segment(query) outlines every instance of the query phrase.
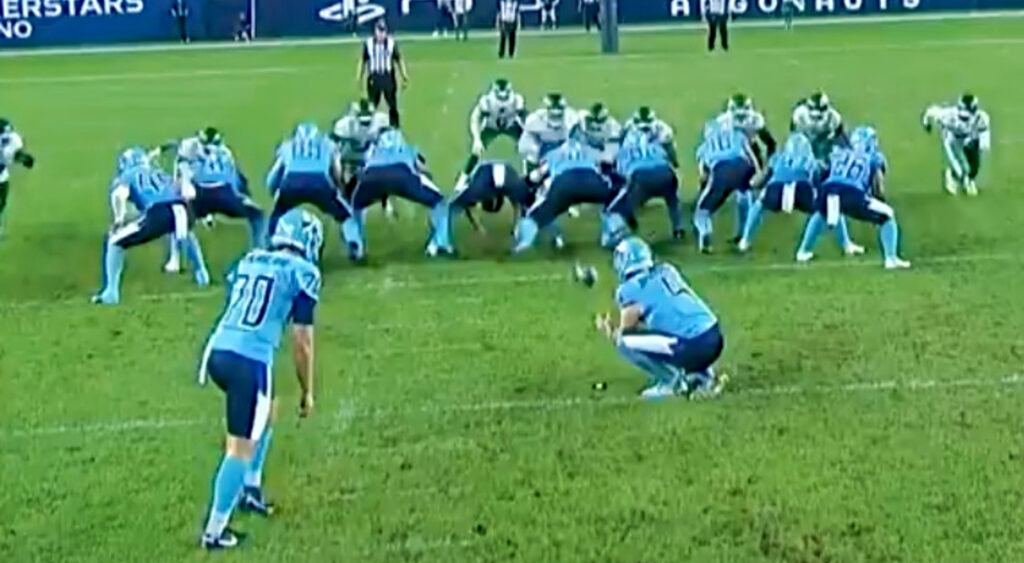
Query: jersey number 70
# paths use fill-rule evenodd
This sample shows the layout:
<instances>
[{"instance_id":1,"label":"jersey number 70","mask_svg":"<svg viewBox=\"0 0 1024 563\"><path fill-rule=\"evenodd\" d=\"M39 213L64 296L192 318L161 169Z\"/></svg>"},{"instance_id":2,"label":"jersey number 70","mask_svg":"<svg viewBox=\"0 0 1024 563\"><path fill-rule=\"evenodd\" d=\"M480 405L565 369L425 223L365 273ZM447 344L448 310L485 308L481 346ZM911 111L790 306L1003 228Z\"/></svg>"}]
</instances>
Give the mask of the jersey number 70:
<instances>
[{"instance_id":1,"label":"jersey number 70","mask_svg":"<svg viewBox=\"0 0 1024 563\"><path fill-rule=\"evenodd\" d=\"M246 274L236 274L233 284L229 318L235 318L238 326L251 330L259 329L266 317L274 286L274 277L260 275L253 277Z\"/></svg>"}]
</instances>

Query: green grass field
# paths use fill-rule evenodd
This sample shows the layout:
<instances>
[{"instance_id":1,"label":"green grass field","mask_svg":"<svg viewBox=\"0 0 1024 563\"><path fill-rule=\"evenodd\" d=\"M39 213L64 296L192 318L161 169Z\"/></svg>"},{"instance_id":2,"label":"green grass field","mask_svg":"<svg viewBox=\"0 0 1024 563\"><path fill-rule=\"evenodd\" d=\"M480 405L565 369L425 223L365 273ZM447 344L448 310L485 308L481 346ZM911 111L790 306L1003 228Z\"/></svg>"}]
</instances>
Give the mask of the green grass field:
<instances>
[{"instance_id":1,"label":"green grass field","mask_svg":"<svg viewBox=\"0 0 1024 563\"><path fill-rule=\"evenodd\" d=\"M532 103L557 88L580 106L603 99L621 118L645 102L678 130L687 200L694 196L692 153L700 126L735 90L750 93L781 136L794 100L819 86L828 90L849 123L875 124L891 165L889 188L913 271L883 272L873 227L856 225L853 233L870 251L864 259L843 260L830 239L822 240L816 264L798 269L790 263L803 219L768 217L752 256L698 256L690 244L669 243L662 208L651 208L642 225L662 256L677 263L718 312L728 339L723 367L733 384L718 402L642 404L634 397L643 380L592 328L592 315L612 307L609 256L596 249L594 215L567 222L572 246L563 257L545 249L522 259L507 259L509 215L486 217L492 235L482 240L460 223L461 260L432 262L422 256L425 213L405 206L401 222L371 218L369 266L350 267L333 235L328 243L318 337L318 413L299 425L289 353L281 353L277 386L282 405L266 483L282 512L272 521L238 518L252 540L225 561L813 561L1024 562L1020 401L1024 350L1024 257L1019 251L1024 163L1016 159L1023 132L1020 19L736 31L734 53L708 56L693 33L624 34L619 58L596 56L593 37L529 38L516 62L496 62L490 42L406 44L413 82L402 101L408 135L423 147L439 179L453 179L467 152L466 117L476 95L496 75L507 75ZM0 113L13 119L39 161L33 172L15 171L6 235L0 251L0 561L205 561L196 544L222 442L222 395L194 384L199 352L221 304L222 286L199 292L186 276L163 276L161 244L129 252L121 307L100 309L87 303L99 282L100 247L108 216L106 190L119 147L180 137L210 122L221 126L252 179L263 177L276 142L298 120L313 117L325 125L355 97L353 45L0 59ZM951 198L940 190L940 144L918 126L925 105L952 98L970 87L994 120L994 144L977 199ZM200 230L212 272L223 272L246 242L244 226L222 222L212 231ZM567 281L569 256L599 265L603 280L590 292ZM719 249L732 228L731 204L717 218ZM608 391L590 391L595 381L608 381Z\"/></svg>"}]
</instances>

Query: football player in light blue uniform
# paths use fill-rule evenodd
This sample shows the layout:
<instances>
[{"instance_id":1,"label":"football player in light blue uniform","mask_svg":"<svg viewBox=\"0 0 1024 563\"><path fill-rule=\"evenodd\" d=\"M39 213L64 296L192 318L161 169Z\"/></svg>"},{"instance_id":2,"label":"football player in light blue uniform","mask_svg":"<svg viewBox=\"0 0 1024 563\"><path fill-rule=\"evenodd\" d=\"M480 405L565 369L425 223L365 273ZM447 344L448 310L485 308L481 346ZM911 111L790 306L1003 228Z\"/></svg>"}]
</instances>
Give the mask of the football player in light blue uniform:
<instances>
[{"instance_id":1,"label":"football player in light blue uniform","mask_svg":"<svg viewBox=\"0 0 1024 563\"><path fill-rule=\"evenodd\" d=\"M603 246L611 247L624 237L628 227L636 228L636 211L653 198L661 198L665 200L674 238L681 239L685 234L681 214L678 194L679 182L671 163L670 156L661 144L653 143L641 130L631 129L627 133L616 158L616 173L626 182L609 205L602 234Z\"/></svg>"},{"instance_id":2,"label":"football player in light blue uniform","mask_svg":"<svg viewBox=\"0 0 1024 563\"><path fill-rule=\"evenodd\" d=\"M123 271L125 250L168 235L172 237L174 243L182 247L193 265L196 283L201 287L208 285L210 281L198 240L191 231L192 219L188 206L169 175L152 165L146 151L139 147L126 149L119 157L117 164L117 175L111 183L109 196L113 217L112 226L104 241L103 276L103 288L93 299L94 303L117 304L120 300L120 284ZM128 221L127 216L129 203L137 210L140 216L136 220Z\"/></svg>"},{"instance_id":3,"label":"football player in light blue uniform","mask_svg":"<svg viewBox=\"0 0 1024 563\"><path fill-rule=\"evenodd\" d=\"M554 150L546 154L539 169L530 172L530 181L534 184L542 184L534 203L518 223L515 231L516 243L513 252L520 253L532 247L541 231L553 227L557 218L575 204L590 203L607 206L613 195L610 182L601 174L598 154L596 150L571 138ZM560 235L556 232L556 246L561 246L558 242Z\"/></svg>"},{"instance_id":4,"label":"football player in light blue uniform","mask_svg":"<svg viewBox=\"0 0 1024 563\"><path fill-rule=\"evenodd\" d=\"M796 258L798 262L807 262L813 258L813 249L817 239L824 227L835 228L843 215L859 220L877 224L880 228L880 239L884 257L884 268L889 269L909 268L910 263L898 257L898 244L899 232L893 209L880 199L884 193L884 175L887 167L885 157L878 147L877 134L872 127L859 127L850 134L850 148L835 148L831 155L829 173L821 188L816 204L816 211L808 220Z\"/></svg>"},{"instance_id":5,"label":"football player in light blue uniform","mask_svg":"<svg viewBox=\"0 0 1024 563\"><path fill-rule=\"evenodd\" d=\"M297 126L291 138L285 141L278 147L276 160L265 181L274 197L274 207L267 225L267 232L276 233L276 221L292 208L305 204L312 204L333 218L340 226L352 217L352 209L339 190L341 183L342 166L337 145L313 123L302 123ZM349 249L350 255L363 244L360 240L349 239L342 228L342 235Z\"/></svg>"},{"instance_id":6,"label":"football player in light blue uniform","mask_svg":"<svg viewBox=\"0 0 1024 563\"><path fill-rule=\"evenodd\" d=\"M611 315L597 315L596 326L612 339L622 356L647 374L650 384L640 395L645 399L660 399L681 395L696 397L718 395L724 384L726 376L716 377L713 366L724 350L724 339L716 316L702 299L696 295L676 268L669 263L655 263L649 246L638 237L628 237L617 244L613 256L613 265L619 279L616 300L618 308L618 321L613 321Z\"/></svg>"},{"instance_id":7,"label":"football player in light blue uniform","mask_svg":"<svg viewBox=\"0 0 1024 563\"><path fill-rule=\"evenodd\" d=\"M398 129L388 129L381 133L368 152L365 164L351 198L354 215L342 225L347 239L360 241L358 248L353 249L353 259L365 259L364 212L371 204L396 196L421 204L430 210L430 222L431 232L428 238L426 252L432 256L454 253L450 238L450 212L447 200L426 173L425 162L417 148L407 142L403 134Z\"/></svg>"},{"instance_id":8,"label":"football player in light blue uniform","mask_svg":"<svg viewBox=\"0 0 1024 563\"><path fill-rule=\"evenodd\" d=\"M812 145L807 137L800 133L792 133L783 147L782 151L771 155L767 168L751 183L756 186L763 184L764 188L758 198L753 202L745 224L742 237L738 244L738 250L743 253L749 250L764 210L789 214L795 209L807 214L813 214L815 207L817 188L822 172L814 153ZM853 243L850 237L845 217L840 217L836 230L837 240L846 255L855 255L864 253L864 248Z\"/></svg>"},{"instance_id":9,"label":"football player in light blue uniform","mask_svg":"<svg viewBox=\"0 0 1024 563\"><path fill-rule=\"evenodd\" d=\"M756 158L747 135L742 130L712 121L705 126L703 143L698 147L697 156L700 172L701 191L697 201L694 219L698 237L698 247L701 252L711 253L711 237L713 229L712 217L731 194L735 191L737 215L735 243L740 240L752 199L750 182L756 173Z\"/></svg>"},{"instance_id":10,"label":"football player in light blue uniform","mask_svg":"<svg viewBox=\"0 0 1024 563\"><path fill-rule=\"evenodd\" d=\"M485 229L471 211L478 205L487 213L496 213L501 210L507 198L512 204L514 209L513 214L516 218L520 217L523 210L527 209L532 203L534 196L533 191L512 165L499 161L477 159L472 169L461 175L450 200L449 206L453 217L459 210L463 210L476 231L483 233Z\"/></svg>"},{"instance_id":11,"label":"football player in light blue uniform","mask_svg":"<svg viewBox=\"0 0 1024 563\"><path fill-rule=\"evenodd\" d=\"M291 324L291 340L297 374L302 393L300 416L310 415L314 405L314 315L320 292L321 276L318 266L323 244L323 227L315 216L299 208L283 214L277 223L268 250L256 249L242 257L227 277L231 287L226 306L205 348L200 368L200 383L212 379L225 394L227 436L224 456L215 476L210 512L201 540L201 546L209 550L237 547L241 537L226 527L235 507L269 516L274 509L265 500L261 487L262 473L272 435L271 418L274 410L272 366L286 327Z\"/></svg>"},{"instance_id":12,"label":"football player in light blue uniform","mask_svg":"<svg viewBox=\"0 0 1024 563\"><path fill-rule=\"evenodd\" d=\"M229 217L245 219L249 223L251 248L263 245L265 226L263 212L242 190L243 181L232 152L226 146L219 144L210 146L201 153L193 168L191 180L196 192L192 205L197 220L216 213Z\"/></svg>"}]
</instances>

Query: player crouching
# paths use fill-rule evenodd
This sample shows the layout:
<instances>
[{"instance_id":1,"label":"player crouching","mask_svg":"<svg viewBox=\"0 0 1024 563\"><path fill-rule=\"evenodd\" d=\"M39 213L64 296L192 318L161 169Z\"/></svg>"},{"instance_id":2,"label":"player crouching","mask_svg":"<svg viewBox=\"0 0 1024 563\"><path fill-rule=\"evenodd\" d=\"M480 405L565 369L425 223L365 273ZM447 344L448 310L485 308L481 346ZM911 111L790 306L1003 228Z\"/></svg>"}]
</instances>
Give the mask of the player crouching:
<instances>
[{"instance_id":1,"label":"player crouching","mask_svg":"<svg viewBox=\"0 0 1024 563\"><path fill-rule=\"evenodd\" d=\"M292 344L297 375L301 389L300 416L309 416L314 406L314 315L321 287L321 276L317 265L323 245L323 228L318 218L297 208L279 218L268 250L252 250L240 260L227 278L231 284L225 309L207 344L200 368L200 384L210 378L225 393L227 437L224 456L215 476L210 512L200 543L207 550L235 548L243 537L227 528L234 507L270 516L273 508L265 500L261 487L262 473L272 435L271 420L274 410L272 366L286 326L292 324Z\"/></svg>"},{"instance_id":2,"label":"player crouching","mask_svg":"<svg viewBox=\"0 0 1024 563\"><path fill-rule=\"evenodd\" d=\"M923 118L923 126L928 133L937 125L939 129L946 163L945 178L945 189L953 196L962 188L968 195L977 195L976 179L980 170L982 151L989 151L991 147L990 121L988 113L981 109L978 100L974 95L967 93L960 98L956 105L932 105L926 111Z\"/></svg>"},{"instance_id":3,"label":"player crouching","mask_svg":"<svg viewBox=\"0 0 1024 563\"><path fill-rule=\"evenodd\" d=\"M25 151L23 139L14 129L9 120L0 117L0 235L3 235L4 211L6 207L10 188L9 180L10 176L10 168L12 164L18 163L28 169L33 168L35 161L34 157Z\"/></svg>"},{"instance_id":4,"label":"player crouching","mask_svg":"<svg viewBox=\"0 0 1024 563\"><path fill-rule=\"evenodd\" d=\"M646 373L651 385L640 394L642 398L650 400L662 399L681 395L693 398L711 397L720 394L726 380L725 376L716 377L713 366L724 350L724 340L717 318L704 301L697 296L674 266L667 263L655 263L649 246L639 238L631 237L618 243L613 254L613 265L619 280L616 296L619 321L613 322L610 315L598 315L595 321L596 327L607 335L626 359Z\"/></svg>"},{"instance_id":5,"label":"player crouching","mask_svg":"<svg viewBox=\"0 0 1024 563\"><path fill-rule=\"evenodd\" d=\"M353 259L360 260L365 259L364 210L374 203L395 196L421 204L430 210L430 221L431 231L427 245L427 254L431 256L454 253L450 240L450 214L448 204L444 196L433 183L424 169L424 161L417 148L407 142L400 130L390 129L383 132L369 150L364 168L360 174L351 198L353 216L341 224L347 241L358 241L358 246L351 248Z\"/></svg>"},{"instance_id":6,"label":"player crouching","mask_svg":"<svg viewBox=\"0 0 1024 563\"><path fill-rule=\"evenodd\" d=\"M701 192L697 199L694 222L698 237L698 249L703 253L711 253L712 217L732 193L736 192L736 206L737 214L735 243L740 240L753 197L750 183L757 172L756 161L748 136L740 129L721 125L714 120L705 126L703 143L698 147L697 155L700 173Z\"/></svg>"},{"instance_id":7,"label":"player crouching","mask_svg":"<svg viewBox=\"0 0 1024 563\"><path fill-rule=\"evenodd\" d=\"M639 130L632 129L627 133L616 158L616 173L626 182L609 205L602 234L602 246L611 247L624 237L627 226L636 230L636 211L653 198L663 198L666 204L674 238L682 239L685 233L683 225L678 194L679 183L668 154L662 145L653 142Z\"/></svg>"},{"instance_id":8,"label":"player crouching","mask_svg":"<svg viewBox=\"0 0 1024 563\"><path fill-rule=\"evenodd\" d=\"M129 148L121 154L117 163L118 176L111 182L110 197L113 219L113 224L105 240L103 267L104 287L93 299L93 303L116 304L120 302L120 286L124 263L124 254L126 249L143 244L167 235L171 236L174 244L184 248L186 255L192 263L196 283L201 287L208 285L210 281L198 239L191 231L193 219L184 198L175 187L171 177L151 164L146 151L141 148ZM127 221L128 203L135 207L141 217L131 221Z\"/></svg>"},{"instance_id":9,"label":"player crouching","mask_svg":"<svg viewBox=\"0 0 1024 563\"><path fill-rule=\"evenodd\" d=\"M770 158L768 167L751 183L755 186L765 185L759 197L753 202L744 227L742 237L737 246L739 252L747 252L750 248L764 210L789 214L795 209L807 214L813 214L815 210L817 187L821 175L819 165L814 155L810 141L802 133L793 133L786 142L781 151ZM837 240L846 255L856 255L863 254L864 248L853 243L850 236L845 216L841 216L836 226Z\"/></svg>"},{"instance_id":10,"label":"player crouching","mask_svg":"<svg viewBox=\"0 0 1024 563\"><path fill-rule=\"evenodd\" d=\"M533 200L533 192L523 178L519 176L514 167L504 162L496 161L480 161L470 170L465 171L460 177L449 203L451 217L460 211L464 211L474 229L479 233L486 234L486 230L473 214L472 209L478 205L487 213L498 213L502 208L507 197L514 207L513 215L517 220ZM454 248L454 238L450 238Z\"/></svg>"},{"instance_id":11,"label":"player crouching","mask_svg":"<svg viewBox=\"0 0 1024 563\"><path fill-rule=\"evenodd\" d=\"M531 173L529 180L535 184L542 184L534 203L517 225L515 232L516 242L513 252L522 253L533 246L541 231L553 226L557 218L575 205L585 203L599 204L603 207L609 203L613 195L611 185L601 173L597 151L575 140L569 140L556 149L547 154L539 168ZM559 242L560 236L556 231L556 248L565 244Z\"/></svg>"},{"instance_id":12,"label":"player crouching","mask_svg":"<svg viewBox=\"0 0 1024 563\"><path fill-rule=\"evenodd\" d=\"M883 201L886 160L878 146L877 135L874 129L869 127L859 127L850 134L850 148L836 148L832 154L829 173L822 186L817 198L816 211L808 220L796 258L797 262L806 262L812 259L814 245L824 225L835 229L843 215L878 225L885 269L909 268L911 264L897 255L899 232L893 209Z\"/></svg>"}]
</instances>

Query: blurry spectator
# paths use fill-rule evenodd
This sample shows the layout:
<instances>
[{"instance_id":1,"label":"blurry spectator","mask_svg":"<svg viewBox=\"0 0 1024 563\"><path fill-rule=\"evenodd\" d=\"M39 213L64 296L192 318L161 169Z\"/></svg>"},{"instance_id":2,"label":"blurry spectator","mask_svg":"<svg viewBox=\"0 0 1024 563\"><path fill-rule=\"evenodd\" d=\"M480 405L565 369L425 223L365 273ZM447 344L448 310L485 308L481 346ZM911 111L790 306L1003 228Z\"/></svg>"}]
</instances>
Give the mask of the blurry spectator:
<instances>
[{"instance_id":1,"label":"blurry spectator","mask_svg":"<svg viewBox=\"0 0 1024 563\"><path fill-rule=\"evenodd\" d=\"M498 4L497 25L500 33L499 52L499 58L504 58L506 53L507 46L509 58L514 58L516 47L517 32L521 24L521 16L519 0L498 0Z\"/></svg>"},{"instance_id":2,"label":"blurry spectator","mask_svg":"<svg viewBox=\"0 0 1024 563\"><path fill-rule=\"evenodd\" d=\"M438 10L435 30L432 36L436 37L440 35L447 36L449 28L451 27L453 15L453 9L452 0L437 0L437 8Z\"/></svg>"},{"instance_id":3,"label":"blurry spectator","mask_svg":"<svg viewBox=\"0 0 1024 563\"><path fill-rule=\"evenodd\" d=\"M560 0L541 0L541 29L553 29L557 28L557 10Z\"/></svg>"},{"instance_id":4,"label":"blurry spectator","mask_svg":"<svg viewBox=\"0 0 1024 563\"><path fill-rule=\"evenodd\" d=\"M250 42L252 39L252 31L248 11L244 9L239 15L235 35L235 41L243 42Z\"/></svg>"},{"instance_id":5,"label":"blurry spectator","mask_svg":"<svg viewBox=\"0 0 1024 563\"><path fill-rule=\"evenodd\" d=\"M585 28L588 33L591 29L591 25L595 26L598 31L602 28L599 20L600 6L598 0L579 0L578 9L581 13Z\"/></svg>"},{"instance_id":6,"label":"blurry spectator","mask_svg":"<svg viewBox=\"0 0 1024 563\"><path fill-rule=\"evenodd\" d=\"M473 7L472 0L453 0L453 16L455 32L455 36L457 40L460 38L464 41L468 40L469 23L468 20L469 14Z\"/></svg>"},{"instance_id":7,"label":"blurry spectator","mask_svg":"<svg viewBox=\"0 0 1024 563\"><path fill-rule=\"evenodd\" d=\"M355 36L357 32L359 20L358 10L356 4L356 0L343 0L342 7L342 11L344 22L348 32Z\"/></svg>"},{"instance_id":8,"label":"blurry spectator","mask_svg":"<svg viewBox=\"0 0 1024 563\"><path fill-rule=\"evenodd\" d=\"M190 41L187 30L187 22L189 11L185 0L172 0L170 12L171 16L175 19L182 44Z\"/></svg>"}]
</instances>

